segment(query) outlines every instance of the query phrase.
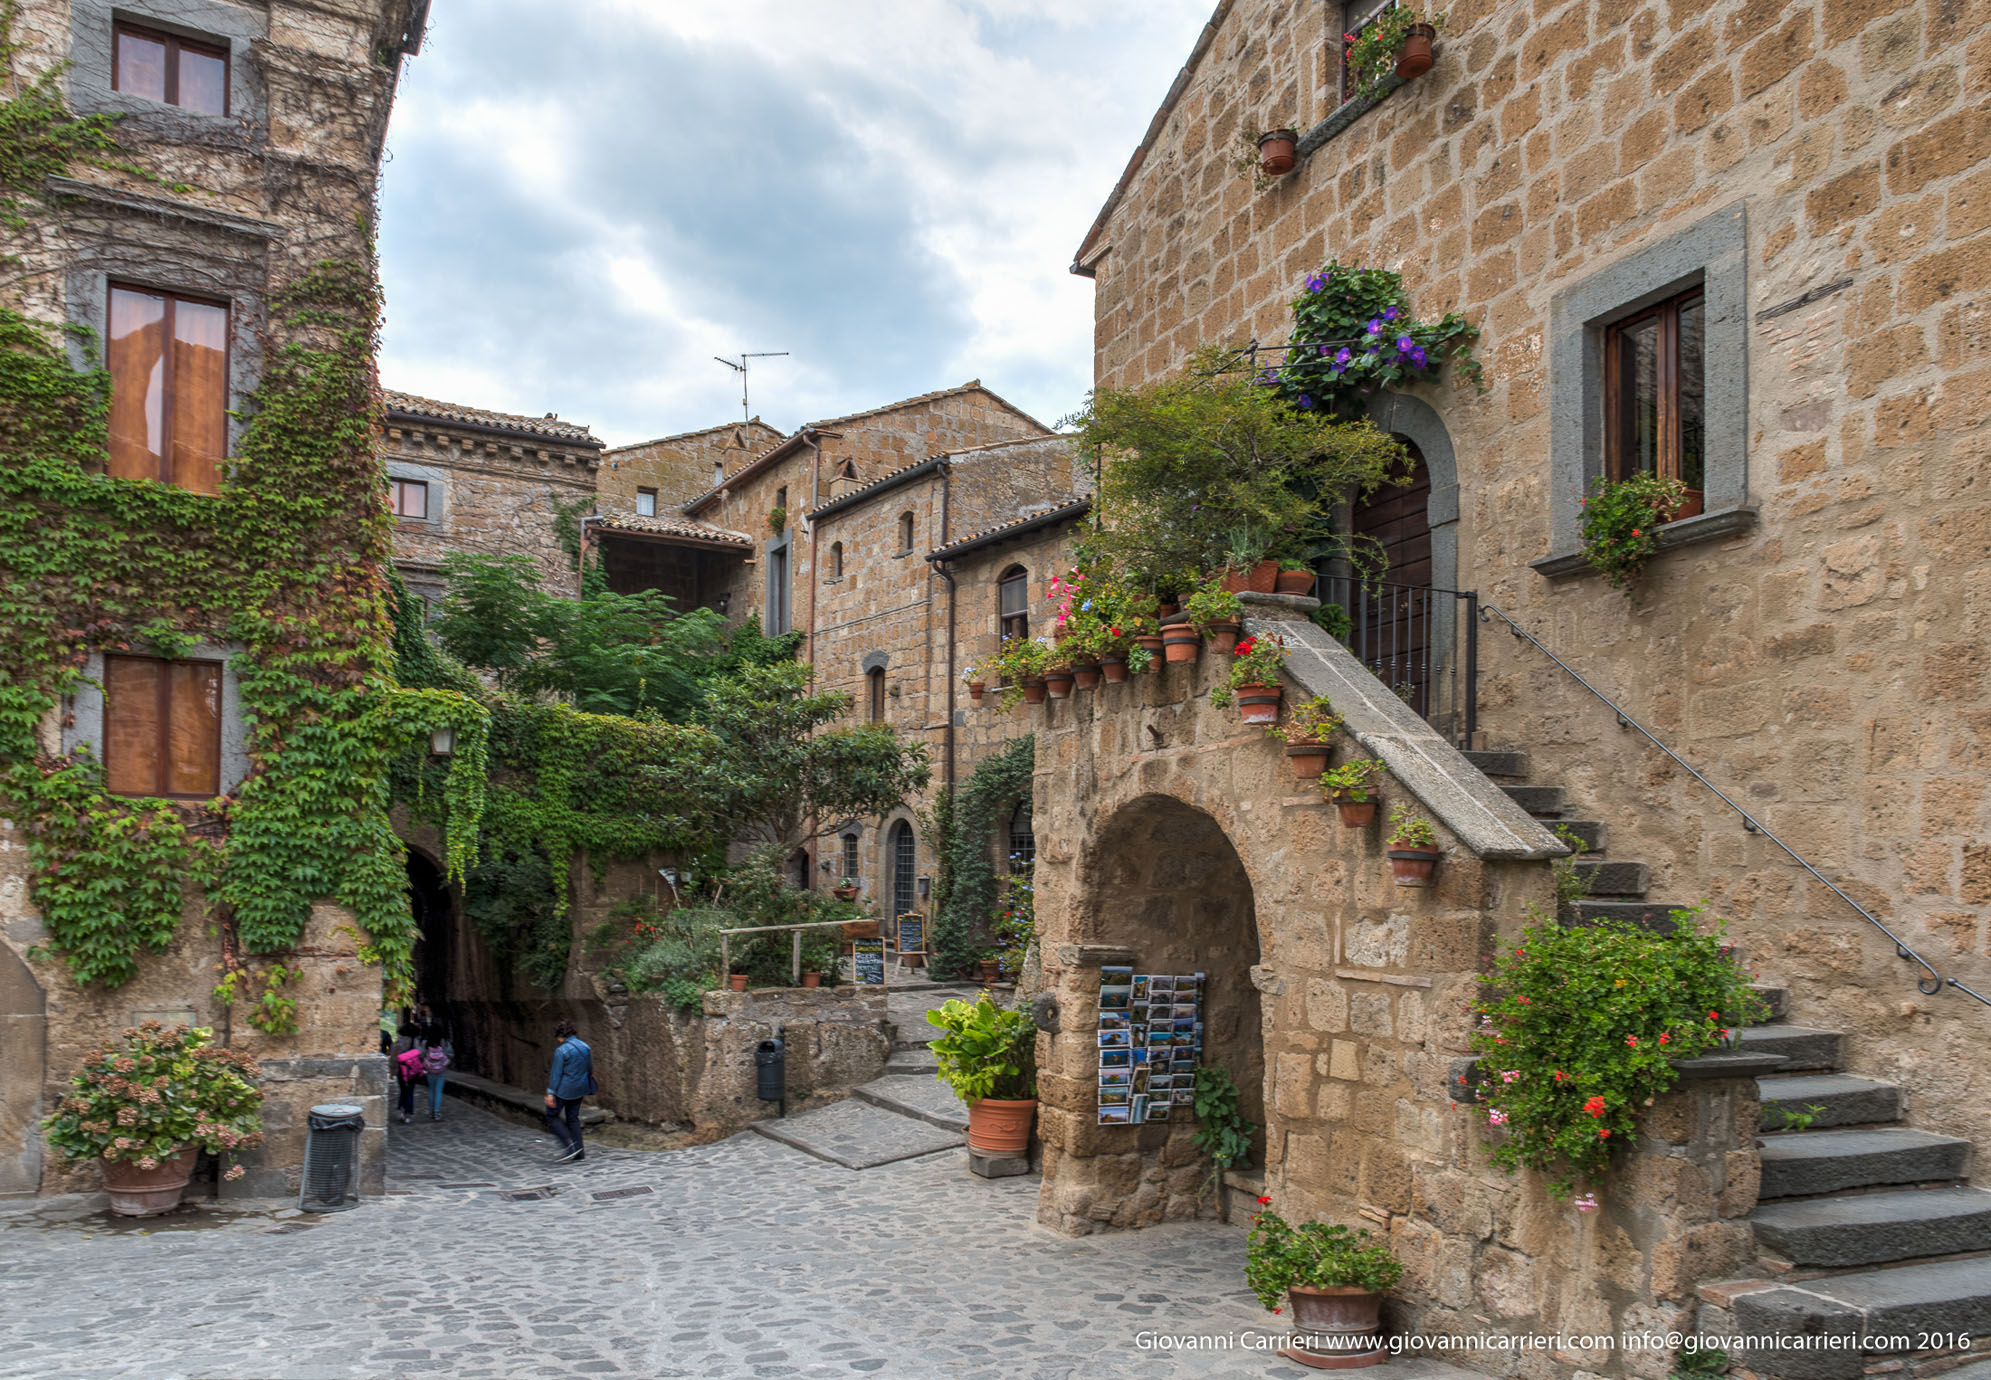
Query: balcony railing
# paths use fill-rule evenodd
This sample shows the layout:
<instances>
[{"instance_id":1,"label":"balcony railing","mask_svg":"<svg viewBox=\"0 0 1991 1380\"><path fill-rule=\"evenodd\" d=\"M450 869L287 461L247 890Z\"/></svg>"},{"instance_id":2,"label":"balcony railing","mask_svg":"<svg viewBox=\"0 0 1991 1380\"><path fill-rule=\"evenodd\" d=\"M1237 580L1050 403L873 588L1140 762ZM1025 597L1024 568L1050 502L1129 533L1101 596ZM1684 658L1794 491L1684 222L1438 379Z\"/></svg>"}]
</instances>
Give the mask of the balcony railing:
<instances>
[{"instance_id":1,"label":"balcony railing","mask_svg":"<svg viewBox=\"0 0 1991 1380\"><path fill-rule=\"evenodd\" d=\"M1339 606L1349 617L1343 641L1359 660L1435 729L1459 748L1470 748L1477 724L1478 595L1474 592L1373 581L1345 575L1323 575L1315 589L1324 606Z\"/></svg>"}]
</instances>

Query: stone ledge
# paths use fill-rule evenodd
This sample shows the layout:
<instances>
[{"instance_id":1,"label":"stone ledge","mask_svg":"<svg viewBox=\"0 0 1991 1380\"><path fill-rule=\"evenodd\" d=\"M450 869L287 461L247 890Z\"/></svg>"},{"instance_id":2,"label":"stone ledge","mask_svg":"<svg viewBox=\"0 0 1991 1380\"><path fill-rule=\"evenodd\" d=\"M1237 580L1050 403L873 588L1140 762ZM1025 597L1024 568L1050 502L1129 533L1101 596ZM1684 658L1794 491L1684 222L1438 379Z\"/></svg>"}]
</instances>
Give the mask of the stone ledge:
<instances>
[{"instance_id":1,"label":"stone ledge","mask_svg":"<svg viewBox=\"0 0 1991 1380\"><path fill-rule=\"evenodd\" d=\"M1393 74L1386 80L1386 87L1382 95L1372 98L1356 98L1345 102L1301 137L1296 146L1296 154L1304 160L1377 106L1393 91L1405 81Z\"/></svg>"},{"instance_id":2,"label":"stone ledge","mask_svg":"<svg viewBox=\"0 0 1991 1380\"><path fill-rule=\"evenodd\" d=\"M1657 551L1661 553L1691 544L1722 538L1748 530L1755 524L1758 510L1752 507L1740 507L1713 513L1705 513L1664 525L1656 533ZM1530 563L1530 567L1548 579L1558 579L1597 573L1581 551L1547 557Z\"/></svg>"},{"instance_id":3,"label":"stone ledge","mask_svg":"<svg viewBox=\"0 0 1991 1380\"><path fill-rule=\"evenodd\" d=\"M505 1110L527 1113L535 1120L542 1120L545 1109L543 1093L533 1093L480 1076L449 1070L444 1090L466 1099ZM580 1110L580 1120L584 1126L599 1125L614 1119L612 1113L597 1106L583 1106Z\"/></svg>"},{"instance_id":4,"label":"stone ledge","mask_svg":"<svg viewBox=\"0 0 1991 1380\"><path fill-rule=\"evenodd\" d=\"M1791 1062L1786 1056L1770 1054L1727 1053L1670 1061L1681 1081L1710 1080L1728 1078L1754 1078L1762 1074L1776 1072Z\"/></svg>"},{"instance_id":5,"label":"stone ledge","mask_svg":"<svg viewBox=\"0 0 1991 1380\"><path fill-rule=\"evenodd\" d=\"M51 176L45 179L46 189L55 194L98 203L133 212L201 224L257 239L274 240L286 234L285 227L278 223L212 208L192 205L175 200L136 193L63 176Z\"/></svg>"}]
</instances>

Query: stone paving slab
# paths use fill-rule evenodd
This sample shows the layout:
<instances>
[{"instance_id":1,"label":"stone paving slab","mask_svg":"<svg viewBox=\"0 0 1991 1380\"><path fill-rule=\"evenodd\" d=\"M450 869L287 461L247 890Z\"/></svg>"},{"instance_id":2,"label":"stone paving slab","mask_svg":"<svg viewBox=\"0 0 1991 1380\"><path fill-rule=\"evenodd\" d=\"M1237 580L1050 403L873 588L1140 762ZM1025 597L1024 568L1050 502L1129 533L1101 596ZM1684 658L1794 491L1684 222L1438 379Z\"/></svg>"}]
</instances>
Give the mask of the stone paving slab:
<instances>
[{"instance_id":1,"label":"stone paving slab","mask_svg":"<svg viewBox=\"0 0 1991 1380\"><path fill-rule=\"evenodd\" d=\"M931 1122L853 1098L791 1118L753 1122L750 1131L851 1170L868 1169L958 1146L962 1143L961 1132L942 1129Z\"/></svg>"},{"instance_id":2,"label":"stone paving slab","mask_svg":"<svg viewBox=\"0 0 1991 1380\"><path fill-rule=\"evenodd\" d=\"M963 1133L967 1125L967 1107L945 1084L931 1074L887 1075L855 1089L854 1097L877 1106L925 1121L936 1127Z\"/></svg>"}]
</instances>

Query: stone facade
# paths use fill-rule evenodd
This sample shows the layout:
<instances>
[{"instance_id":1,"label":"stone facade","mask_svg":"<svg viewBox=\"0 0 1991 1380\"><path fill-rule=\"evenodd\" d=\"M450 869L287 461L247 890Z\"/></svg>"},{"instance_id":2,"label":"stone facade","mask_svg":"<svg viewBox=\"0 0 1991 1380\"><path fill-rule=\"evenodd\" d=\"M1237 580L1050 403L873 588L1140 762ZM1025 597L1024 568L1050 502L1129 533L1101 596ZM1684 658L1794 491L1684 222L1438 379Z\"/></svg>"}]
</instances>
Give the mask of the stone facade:
<instances>
[{"instance_id":1,"label":"stone facade","mask_svg":"<svg viewBox=\"0 0 1991 1380\"><path fill-rule=\"evenodd\" d=\"M398 514L394 537L394 562L411 590L433 604L442 596L441 564L448 554L525 555L536 561L549 591L569 596L579 592L575 560L561 540L563 526L578 543L580 518L596 511L596 485L604 445L585 428L550 415L538 418L499 413L388 391L380 452L390 480L422 485L420 515Z\"/></svg>"},{"instance_id":2,"label":"stone facade","mask_svg":"<svg viewBox=\"0 0 1991 1380\"><path fill-rule=\"evenodd\" d=\"M1339 104L1335 7L1281 0L1226 0L1077 258L1097 282L1096 379L1103 386L1161 378L1201 345L1282 341L1306 271L1331 261L1401 270L1421 319L1458 309L1481 328L1487 388L1418 386L1457 473L1433 478L1433 556L1452 555L1457 584L1511 615L1944 970L1991 993L1991 867L1983 771L1991 714L1983 622L1991 571L1991 515L1979 479L1987 453L1991 264L1991 17L1981 6L1883 1L1550 3L1486 0L1451 7L1435 69L1372 106ZM1917 1126L1972 1137L1990 1129L1991 1071L1968 1054L1987 1012L1956 990L1924 998L1888 941L1582 691L1532 646L1491 635L1480 642L1480 725L1491 744L1521 746L1612 832L1611 852L1651 864L1654 896L1713 902L1765 979L1789 983L1793 1022L1850 1029L1851 1065L1909 1086ZM1603 324L1653 296L1700 284L1709 302L1708 513L1674 525L1631 602L1572 561L1579 501L1596 464L1596 396L1585 380ZM1240 130L1283 124L1303 130L1301 166L1262 194L1230 171ZM1441 478L1455 481L1456 513L1437 511Z\"/></svg>"},{"instance_id":3,"label":"stone facade","mask_svg":"<svg viewBox=\"0 0 1991 1380\"><path fill-rule=\"evenodd\" d=\"M734 472L783 441L784 434L756 417L747 422L725 424L611 449L604 457L607 462L596 477L602 513L637 513L639 489L655 492L657 514L681 509L683 505L718 486L725 474Z\"/></svg>"},{"instance_id":4,"label":"stone facade","mask_svg":"<svg viewBox=\"0 0 1991 1380\"><path fill-rule=\"evenodd\" d=\"M325 0L245 6L214 0L137 0L116 6L115 19L204 38L228 53L228 115L201 114L111 89L112 6L99 0L26 0L11 9L11 67L18 81L60 67L66 96L76 113L117 113L121 158L149 176L84 167L53 184L66 197L53 212L7 234L15 263L4 305L32 316L103 330L110 281L126 279L226 302L229 309L227 403L239 410L259 380L269 295L325 259L362 262L385 130L403 56L418 49L426 7L420 0ZM319 903L292 966L300 1033L271 1038L252 1029L212 997L221 950L193 896L167 951L144 956L138 977L115 990L81 986L39 947L49 939L29 892L26 843L10 821L0 834L0 1196L93 1189L99 1180L93 1167L66 1174L43 1150L34 1121L48 1111L85 1055L143 1017L211 1026L219 1039L263 1061L267 1144L238 1158L248 1173L221 1190L249 1197L297 1193L307 1107L328 1100L360 1102L369 1122L362 1144L362 1186L383 1192L385 1062L376 1052L380 970L359 960L349 912ZM92 710L86 693L42 725L44 750L62 752ZM241 724L223 722L224 741L240 741Z\"/></svg>"}]
</instances>

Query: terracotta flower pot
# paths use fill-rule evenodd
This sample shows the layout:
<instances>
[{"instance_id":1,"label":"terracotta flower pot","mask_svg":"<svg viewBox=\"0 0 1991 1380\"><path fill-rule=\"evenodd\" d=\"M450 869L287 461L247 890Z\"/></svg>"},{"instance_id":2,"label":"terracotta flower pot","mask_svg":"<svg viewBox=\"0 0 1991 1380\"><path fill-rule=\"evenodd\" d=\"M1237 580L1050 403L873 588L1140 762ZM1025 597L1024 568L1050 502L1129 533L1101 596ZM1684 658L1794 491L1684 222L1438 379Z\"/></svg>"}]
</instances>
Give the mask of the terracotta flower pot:
<instances>
[{"instance_id":1,"label":"terracotta flower pot","mask_svg":"<svg viewBox=\"0 0 1991 1380\"><path fill-rule=\"evenodd\" d=\"M1115 656L1102 657L1100 668L1104 680L1109 683L1121 683L1127 681L1129 674L1126 658Z\"/></svg>"},{"instance_id":2,"label":"terracotta flower pot","mask_svg":"<svg viewBox=\"0 0 1991 1380\"><path fill-rule=\"evenodd\" d=\"M840 928L842 936L846 939L875 938L879 936L879 922L875 919L860 920L843 922Z\"/></svg>"},{"instance_id":3,"label":"terracotta flower pot","mask_svg":"<svg viewBox=\"0 0 1991 1380\"><path fill-rule=\"evenodd\" d=\"M1705 497L1704 491L1691 489L1686 491L1684 499L1664 521L1673 522L1700 515L1704 510Z\"/></svg>"},{"instance_id":4,"label":"terracotta flower pot","mask_svg":"<svg viewBox=\"0 0 1991 1380\"><path fill-rule=\"evenodd\" d=\"M1400 80L1409 81L1429 71L1434 64L1433 45L1437 32L1434 26L1426 24L1416 24L1409 27L1395 64L1395 74Z\"/></svg>"},{"instance_id":5,"label":"terracotta flower pot","mask_svg":"<svg viewBox=\"0 0 1991 1380\"><path fill-rule=\"evenodd\" d=\"M1098 685L1101 674L1101 666L1096 663L1074 665L1072 669L1074 687L1078 690L1092 690Z\"/></svg>"},{"instance_id":6,"label":"terracotta flower pot","mask_svg":"<svg viewBox=\"0 0 1991 1380\"><path fill-rule=\"evenodd\" d=\"M1200 657L1202 646L1202 637L1188 624L1172 624L1163 630L1164 655L1167 662L1172 663L1193 662Z\"/></svg>"},{"instance_id":7,"label":"terracotta flower pot","mask_svg":"<svg viewBox=\"0 0 1991 1380\"><path fill-rule=\"evenodd\" d=\"M1025 679L1022 685L1023 701L1028 704L1042 704L1046 698L1047 688L1046 681L1041 678Z\"/></svg>"},{"instance_id":8,"label":"terracotta flower pot","mask_svg":"<svg viewBox=\"0 0 1991 1380\"><path fill-rule=\"evenodd\" d=\"M1138 635L1135 640L1138 645L1148 650L1153 657L1160 658L1165 658L1165 639L1159 634L1152 634Z\"/></svg>"},{"instance_id":9,"label":"terracotta flower pot","mask_svg":"<svg viewBox=\"0 0 1991 1380\"><path fill-rule=\"evenodd\" d=\"M1236 593L1248 592L1250 587L1250 571L1227 566L1222 573L1222 586L1227 592Z\"/></svg>"},{"instance_id":10,"label":"terracotta flower pot","mask_svg":"<svg viewBox=\"0 0 1991 1380\"><path fill-rule=\"evenodd\" d=\"M969 684L969 693L972 702L977 705L982 703L986 690L986 682L976 681Z\"/></svg>"},{"instance_id":11,"label":"terracotta flower pot","mask_svg":"<svg viewBox=\"0 0 1991 1380\"><path fill-rule=\"evenodd\" d=\"M1289 129L1277 129L1260 135L1257 142L1260 159L1260 170L1264 175L1272 177L1282 176L1292 171L1297 161L1296 149L1298 138L1296 131Z\"/></svg>"},{"instance_id":12,"label":"terracotta flower pot","mask_svg":"<svg viewBox=\"0 0 1991 1380\"><path fill-rule=\"evenodd\" d=\"M1274 592L1277 584L1279 569L1277 560L1260 560L1251 570L1248 582L1248 592L1265 594Z\"/></svg>"},{"instance_id":13,"label":"terracotta flower pot","mask_svg":"<svg viewBox=\"0 0 1991 1380\"><path fill-rule=\"evenodd\" d=\"M1074 674L1070 669L1047 671L1045 679L1046 689L1050 698L1057 699L1069 697L1074 683Z\"/></svg>"},{"instance_id":14,"label":"terracotta flower pot","mask_svg":"<svg viewBox=\"0 0 1991 1380\"><path fill-rule=\"evenodd\" d=\"M1235 622L1211 624L1206 630L1205 634L1213 650L1219 653L1228 654L1233 653L1242 631L1241 625Z\"/></svg>"},{"instance_id":15,"label":"terracotta flower pot","mask_svg":"<svg viewBox=\"0 0 1991 1380\"><path fill-rule=\"evenodd\" d=\"M1269 725L1277 722L1283 689L1277 685L1252 684L1238 687L1237 700L1245 723L1249 725Z\"/></svg>"},{"instance_id":16,"label":"terracotta flower pot","mask_svg":"<svg viewBox=\"0 0 1991 1380\"><path fill-rule=\"evenodd\" d=\"M1373 794L1363 801L1355 801L1337 793L1332 798L1343 826L1349 828L1364 828L1374 822L1379 802Z\"/></svg>"},{"instance_id":17,"label":"terracotta flower pot","mask_svg":"<svg viewBox=\"0 0 1991 1380\"><path fill-rule=\"evenodd\" d=\"M1297 571L1281 569L1276 576L1274 592L1283 595L1296 595L1305 596L1311 594L1315 581L1314 571L1306 570Z\"/></svg>"},{"instance_id":18,"label":"terracotta flower pot","mask_svg":"<svg viewBox=\"0 0 1991 1380\"><path fill-rule=\"evenodd\" d=\"M859 888L852 886L840 886L832 889L836 899L847 902L855 900Z\"/></svg>"},{"instance_id":19,"label":"terracotta flower pot","mask_svg":"<svg viewBox=\"0 0 1991 1380\"><path fill-rule=\"evenodd\" d=\"M1379 1315L1381 1295L1355 1287L1314 1288L1294 1285L1287 1292L1293 1315L1293 1337L1280 1354L1313 1368L1334 1369L1361 1368L1378 1364L1385 1358Z\"/></svg>"},{"instance_id":20,"label":"terracotta flower pot","mask_svg":"<svg viewBox=\"0 0 1991 1380\"><path fill-rule=\"evenodd\" d=\"M1157 620L1165 621L1180 612L1180 606L1176 603L1161 601L1157 607Z\"/></svg>"},{"instance_id":21,"label":"terracotta flower pot","mask_svg":"<svg viewBox=\"0 0 1991 1380\"><path fill-rule=\"evenodd\" d=\"M1316 777L1326 770L1330 749L1328 744L1299 741L1293 741L1286 747L1286 755L1296 777L1303 780Z\"/></svg>"},{"instance_id":22,"label":"terracotta flower pot","mask_svg":"<svg viewBox=\"0 0 1991 1380\"><path fill-rule=\"evenodd\" d=\"M747 990L749 975L745 973L731 973L728 979L729 989L735 992L742 992Z\"/></svg>"},{"instance_id":23,"label":"terracotta flower pot","mask_svg":"<svg viewBox=\"0 0 1991 1380\"><path fill-rule=\"evenodd\" d=\"M997 981L1001 975L1001 964L995 960L976 960L975 965L975 971L974 976L976 981L985 984Z\"/></svg>"},{"instance_id":24,"label":"terracotta flower pot","mask_svg":"<svg viewBox=\"0 0 1991 1380\"><path fill-rule=\"evenodd\" d=\"M159 1160L155 1168L148 1170L128 1161L110 1160L103 1162L103 1177L114 1214L138 1217L156 1215L171 1211L180 1204L200 1149L195 1145L186 1147L171 1157Z\"/></svg>"},{"instance_id":25,"label":"terracotta flower pot","mask_svg":"<svg viewBox=\"0 0 1991 1380\"><path fill-rule=\"evenodd\" d=\"M802 987L807 988L819 988L821 984L821 973L814 971L805 971L802 975Z\"/></svg>"},{"instance_id":26,"label":"terracotta flower pot","mask_svg":"<svg viewBox=\"0 0 1991 1380\"><path fill-rule=\"evenodd\" d=\"M1434 869L1442 855L1438 850L1390 848L1386 851L1391 862L1395 884L1405 887L1426 887L1430 885Z\"/></svg>"},{"instance_id":27,"label":"terracotta flower pot","mask_svg":"<svg viewBox=\"0 0 1991 1380\"><path fill-rule=\"evenodd\" d=\"M971 1151L988 1157L1017 1158L1027 1155L1033 1118L1037 1104L1036 1100L1002 1100L986 1098L969 1105L967 1143Z\"/></svg>"}]
</instances>

